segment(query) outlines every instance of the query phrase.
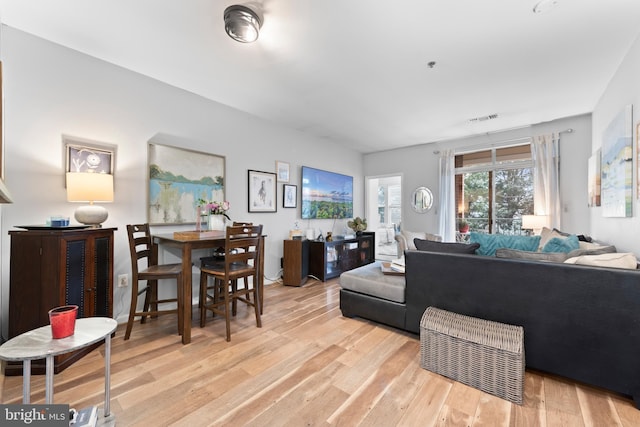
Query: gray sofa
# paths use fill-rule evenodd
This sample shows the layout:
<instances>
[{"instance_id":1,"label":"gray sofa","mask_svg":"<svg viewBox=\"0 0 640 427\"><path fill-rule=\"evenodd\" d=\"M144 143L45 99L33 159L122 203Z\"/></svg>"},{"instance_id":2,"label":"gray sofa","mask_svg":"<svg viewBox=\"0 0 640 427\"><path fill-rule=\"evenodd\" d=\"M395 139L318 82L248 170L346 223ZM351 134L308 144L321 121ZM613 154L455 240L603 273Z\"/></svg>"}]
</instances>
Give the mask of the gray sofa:
<instances>
[{"instance_id":1,"label":"gray sofa","mask_svg":"<svg viewBox=\"0 0 640 427\"><path fill-rule=\"evenodd\" d=\"M631 396L640 409L640 271L471 255L413 251L406 251L405 302L393 301L354 290L340 289L340 306L344 316L365 318L418 334L421 317L427 307L432 306L462 314L524 327L526 366Z\"/></svg>"}]
</instances>

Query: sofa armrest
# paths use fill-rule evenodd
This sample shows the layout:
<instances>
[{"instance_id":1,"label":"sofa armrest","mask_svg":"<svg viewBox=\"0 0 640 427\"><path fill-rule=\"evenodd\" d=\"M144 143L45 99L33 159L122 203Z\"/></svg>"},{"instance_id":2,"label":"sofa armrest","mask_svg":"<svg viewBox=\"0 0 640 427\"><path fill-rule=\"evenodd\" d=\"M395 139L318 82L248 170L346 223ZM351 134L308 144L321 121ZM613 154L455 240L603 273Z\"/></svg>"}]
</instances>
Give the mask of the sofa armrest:
<instances>
[{"instance_id":1,"label":"sofa armrest","mask_svg":"<svg viewBox=\"0 0 640 427\"><path fill-rule=\"evenodd\" d=\"M404 255L404 251L408 248L407 241L405 237L402 233L398 233L395 235L395 239L397 243L397 250L398 258L402 257Z\"/></svg>"}]
</instances>

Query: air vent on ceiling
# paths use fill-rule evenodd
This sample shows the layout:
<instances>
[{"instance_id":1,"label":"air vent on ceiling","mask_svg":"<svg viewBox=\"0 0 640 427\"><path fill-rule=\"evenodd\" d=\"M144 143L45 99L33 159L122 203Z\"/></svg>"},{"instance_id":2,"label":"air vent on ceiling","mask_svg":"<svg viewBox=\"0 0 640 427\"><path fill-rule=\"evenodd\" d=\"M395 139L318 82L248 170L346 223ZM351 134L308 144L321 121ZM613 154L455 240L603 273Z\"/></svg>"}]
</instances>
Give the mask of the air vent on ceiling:
<instances>
[{"instance_id":1,"label":"air vent on ceiling","mask_svg":"<svg viewBox=\"0 0 640 427\"><path fill-rule=\"evenodd\" d=\"M498 114L496 113L488 115L469 119L470 124L471 123L484 122L484 121L491 120L498 118Z\"/></svg>"}]
</instances>

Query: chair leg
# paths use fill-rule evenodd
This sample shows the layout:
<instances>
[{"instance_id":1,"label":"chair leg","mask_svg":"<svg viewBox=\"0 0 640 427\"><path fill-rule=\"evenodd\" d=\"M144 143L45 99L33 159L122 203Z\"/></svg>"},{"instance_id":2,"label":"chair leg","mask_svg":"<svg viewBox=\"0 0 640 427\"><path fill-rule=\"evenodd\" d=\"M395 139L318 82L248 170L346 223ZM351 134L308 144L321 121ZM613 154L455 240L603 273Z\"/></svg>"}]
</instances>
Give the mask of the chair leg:
<instances>
[{"instance_id":1,"label":"chair leg","mask_svg":"<svg viewBox=\"0 0 640 427\"><path fill-rule=\"evenodd\" d=\"M152 280L148 282L151 286L151 290L150 288L151 293L150 302L149 308L153 311L158 311L158 281L156 280ZM150 316L153 318L158 318L158 314Z\"/></svg>"},{"instance_id":2,"label":"chair leg","mask_svg":"<svg viewBox=\"0 0 640 427\"><path fill-rule=\"evenodd\" d=\"M177 301L178 323L178 331L179 335L183 335L184 327L184 323L183 318L184 310L191 310L191 303L187 304L187 302L183 300L183 282L182 275L179 275L176 280L177 280L176 288L177 294Z\"/></svg>"},{"instance_id":3,"label":"chair leg","mask_svg":"<svg viewBox=\"0 0 640 427\"><path fill-rule=\"evenodd\" d=\"M253 280L254 278L253 284L254 282L253 289L253 295L254 297L253 304L255 311L256 321L257 327L262 327L260 311L261 311L260 307L257 282L256 283L256 278L254 275Z\"/></svg>"},{"instance_id":4,"label":"chair leg","mask_svg":"<svg viewBox=\"0 0 640 427\"><path fill-rule=\"evenodd\" d=\"M157 310L157 302L154 309L154 303L157 299L157 281L146 281L146 285L143 291L145 295L142 311L140 322L143 324L146 322L147 317L152 317L145 314L146 313L152 311L152 309L156 310ZM156 289L154 293L154 288Z\"/></svg>"},{"instance_id":5,"label":"chair leg","mask_svg":"<svg viewBox=\"0 0 640 427\"><path fill-rule=\"evenodd\" d=\"M200 323L201 328L205 326L206 315L207 307L206 308L207 302L206 300L207 298L208 274L201 272L200 278L199 301Z\"/></svg>"},{"instance_id":6,"label":"chair leg","mask_svg":"<svg viewBox=\"0 0 640 427\"><path fill-rule=\"evenodd\" d=\"M237 280L233 280L231 286L231 291L232 299L231 297L232 305L232 315L235 317L237 313L237 301L236 294L238 289L237 288Z\"/></svg>"},{"instance_id":7,"label":"chair leg","mask_svg":"<svg viewBox=\"0 0 640 427\"><path fill-rule=\"evenodd\" d=\"M137 308L138 290L138 281L134 280L132 283L131 301L128 320L125 335L123 340L129 340L134 320L135 314ZM145 292L145 297L147 294Z\"/></svg>"},{"instance_id":8,"label":"chair leg","mask_svg":"<svg viewBox=\"0 0 640 427\"><path fill-rule=\"evenodd\" d=\"M226 327L226 341L230 342L230 337L231 333L230 328L230 316L229 309L230 301L229 284L224 282L224 289L223 287L224 297L224 308Z\"/></svg>"}]
</instances>

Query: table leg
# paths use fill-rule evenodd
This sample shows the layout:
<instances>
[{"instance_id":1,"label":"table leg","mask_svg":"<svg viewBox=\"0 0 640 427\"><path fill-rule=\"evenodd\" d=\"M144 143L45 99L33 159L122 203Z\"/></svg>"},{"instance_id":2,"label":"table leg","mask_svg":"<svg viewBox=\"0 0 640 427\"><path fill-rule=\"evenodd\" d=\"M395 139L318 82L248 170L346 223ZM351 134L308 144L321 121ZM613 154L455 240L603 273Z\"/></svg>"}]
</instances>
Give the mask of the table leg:
<instances>
[{"instance_id":1,"label":"table leg","mask_svg":"<svg viewBox=\"0 0 640 427\"><path fill-rule=\"evenodd\" d=\"M53 404L53 387L54 365L54 356L50 355L46 357L46 378L45 401L46 404Z\"/></svg>"},{"instance_id":2,"label":"table leg","mask_svg":"<svg viewBox=\"0 0 640 427\"><path fill-rule=\"evenodd\" d=\"M183 304L183 308L182 312L183 316L183 325L182 344L188 344L191 340L192 296L192 260L191 262L192 253L191 244L187 243L182 246L182 264L183 286L183 296L182 300Z\"/></svg>"},{"instance_id":3,"label":"table leg","mask_svg":"<svg viewBox=\"0 0 640 427\"><path fill-rule=\"evenodd\" d=\"M104 417L110 417L110 364L111 342L111 334L108 334L105 338L105 394L104 413Z\"/></svg>"},{"instance_id":4,"label":"table leg","mask_svg":"<svg viewBox=\"0 0 640 427\"><path fill-rule=\"evenodd\" d=\"M31 360L24 360L23 363L23 404L30 404L30 387L31 365Z\"/></svg>"}]
</instances>

